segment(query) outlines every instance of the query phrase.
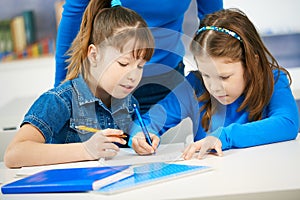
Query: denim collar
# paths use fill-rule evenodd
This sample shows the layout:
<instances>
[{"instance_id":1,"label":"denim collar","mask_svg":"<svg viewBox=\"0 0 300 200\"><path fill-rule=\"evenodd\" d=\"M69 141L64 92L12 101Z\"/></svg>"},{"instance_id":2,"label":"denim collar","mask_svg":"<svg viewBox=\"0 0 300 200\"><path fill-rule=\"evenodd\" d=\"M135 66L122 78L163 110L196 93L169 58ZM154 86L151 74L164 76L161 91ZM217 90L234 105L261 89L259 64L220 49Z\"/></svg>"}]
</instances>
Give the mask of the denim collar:
<instances>
[{"instance_id":1,"label":"denim collar","mask_svg":"<svg viewBox=\"0 0 300 200\"><path fill-rule=\"evenodd\" d=\"M79 75L78 77L72 80L72 83L75 91L78 98L79 105L81 105L81 106L85 104L94 102L99 101L101 100L97 98L92 94L92 93L90 89L85 81L82 76L83 75Z\"/></svg>"},{"instance_id":2,"label":"denim collar","mask_svg":"<svg viewBox=\"0 0 300 200\"><path fill-rule=\"evenodd\" d=\"M82 75L79 75L78 77L72 80L72 83L78 99L79 105L81 106L85 104L95 102L99 102L100 105L106 108L106 107L101 100L94 96L84 79ZM112 113L116 112L121 109L126 109L130 112L132 112L133 109L132 104L132 96L131 94L126 97L122 99L117 99L112 97L112 101L111 105L112 109L111 111Z\"/></svg>"}]
</instances>

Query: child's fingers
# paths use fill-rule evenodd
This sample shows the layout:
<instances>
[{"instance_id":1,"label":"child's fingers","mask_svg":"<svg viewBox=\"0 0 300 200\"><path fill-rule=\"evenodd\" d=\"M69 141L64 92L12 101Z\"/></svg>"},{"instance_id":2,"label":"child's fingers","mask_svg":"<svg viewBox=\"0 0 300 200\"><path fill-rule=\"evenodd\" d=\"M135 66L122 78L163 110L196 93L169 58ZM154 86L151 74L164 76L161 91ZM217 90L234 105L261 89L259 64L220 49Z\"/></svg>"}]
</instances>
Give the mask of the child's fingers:
<instances>
[{"instance_id":1,"label":"child's fingers","mask_svg":"<svg viewBox=\"0 0 300 200\"><path fill-rule=\"evenodd\" d=\"M198 159L203 159L211 150L215 150L217 155L220 156L224 155L223 154L222 149L222 145L216 141L217 142L211 143L206 143L203 145L202 146L200 150L198 155Z\"/></svg>"},{"instance_id":2,"label":"child's fingers","mask_svg":"<svg viewBox=\"0 0 300 200\"><path fill-rule=\"evenodd\" d=\"M120 137L121 135L125 135L124 134L122 130L114 129L104 129L106 130L102 130L96 133L103 134L101 135L105 136L105 142L111 142L109 143L116 142L114 143L124 144L122 145L126 144L126 140Z\"/></svg>"},{"instance_id":3,"label":"child's fingers","mask_svg":"<svg viewBox=\"0 0 300 200\"><path fill-rule=\"evenodd\" d=\"M189 145L184 152L182 157L186 160L188 160L192 158L194 154L197 150L197 147L194 142L193 144Z\"/></svg>"},{"instance_id":4,"label":"child's fingers","mask_svg":"<svg viewBox=\"0 0 300 200\"><path fill-rule=\"evenodd\" d=\"M104 142L114 143L112 142L121 144L125 145L126 144L126 140L125 140L121 138L112 136L108 136L107 138L106 136L106 141Z\"/></svg>"},{"instance_id":5,"label":"child's fingers","mask_svg":"<svg viewBox=\"0 0 300 200\"><path fill-rule=\"evenodd\" d=\"M206 145L202 145L202 146L199 151L197 158L200 159L204 158L205 156L208 152L210 148L210 146Z\"/></svg>"},{"instance_id":6,"label":"child's fingers","mask_svg":"<svg viewBox=\"0 0 300 200\"><path fill-rule=\"evenodd\" d=\"M119 150L120 150L118 146L113 143L104 143L103 146L102 153L100 153L104 156L102 157L112 157L116 155Z\"/></svg>"},{"instance_id":7,"label":"child's fingers","mask_svg":"<svg viewBox=\"0 0 300 200\"><path fill-rule=\"evenodd\" d=\"M223 156L222 147L219 145L218 144L215 148L216 152L217 150L217 155L219 156Z\"/></svg>"},{"instance_id":8,"label":"child's fingers","mask_svg":"<svg viewBox=\"0 0 300 200\"><path fill-rule=\"evenodd\" d=\"M143 151L146 156L146 154L150 154L154 153L154 151L153 147L149 145L146 141L146 140L141 139L140 141L139 139L139 145Z\"/></svg>"},{"instance_id":9,"label":"child's fingers","mask_svg":"<svg viewBox=\"0 0 300 200\"><path fill-rule=\"evenodd\" d=\"M144 137L137 137L137 136L132 139L132 144L133 148L138 154L143 155L148 155L154 153L154 149L147 143Z\"/></svg>"},{"instance_id":10,"label":"child's fingers","mask_svg":"<svg viewBox=\"0 0 300 200\"><path fill-rule=\"evenodd\" d=\"M160 140L161 139L157 136L153 134L151 137L152 143L152 147L154 151L156 150L159 144Z\"/></svg>"},{"instance_id":11,"label":"child's fingers","mask_svg":"<svg viewBox=\"0 0 300 200\"><path fill-rule=\"evenodd\" d=\"M100 131L103 135L108 136L115 136L113 135L118 136L123 135L123 131L118 129L105 129Z\"/></svg>"},{"instance_id":12,"label":"child's fingers","mask_svg":"<svg viewBox=\"0 0 300 200\"><path fill-rule=\"evenodd\" d=\"M191 144L187 146L184 150L182 154L182 157L184 157L189 150L189 149L191 145Z\"/></svg>"}]
</instances>

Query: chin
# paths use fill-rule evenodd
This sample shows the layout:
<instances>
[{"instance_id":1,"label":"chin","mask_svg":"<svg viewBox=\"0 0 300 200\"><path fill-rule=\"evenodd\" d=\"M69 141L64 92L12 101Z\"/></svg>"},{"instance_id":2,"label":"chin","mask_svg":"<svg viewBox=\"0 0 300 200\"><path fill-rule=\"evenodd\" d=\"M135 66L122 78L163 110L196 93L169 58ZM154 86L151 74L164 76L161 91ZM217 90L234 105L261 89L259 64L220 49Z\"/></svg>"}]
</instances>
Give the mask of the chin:
<instances>
[{"instance_id":1,"label":"chin","mask_svg":"<svg viewBox=\"0 0 300 200\"><path fill-rule=\"evenodd\" d=\"M220 104L225 105L225 106L230 104L234 102L230 100L224 99L223 100L217 99Z\"/></svg>"},{"instance_id":2,"label":"chin","mask_svg":"<svg viewBox=\"0 0 300 200\"><path fill-rule=\"evenodd\" d=\"M128 96L130 93L126 93L125 95L125 93L121 94L120 93L118 94L113 94L112 96L117 99L122 99Z\"/></svg>"}]
</instances>

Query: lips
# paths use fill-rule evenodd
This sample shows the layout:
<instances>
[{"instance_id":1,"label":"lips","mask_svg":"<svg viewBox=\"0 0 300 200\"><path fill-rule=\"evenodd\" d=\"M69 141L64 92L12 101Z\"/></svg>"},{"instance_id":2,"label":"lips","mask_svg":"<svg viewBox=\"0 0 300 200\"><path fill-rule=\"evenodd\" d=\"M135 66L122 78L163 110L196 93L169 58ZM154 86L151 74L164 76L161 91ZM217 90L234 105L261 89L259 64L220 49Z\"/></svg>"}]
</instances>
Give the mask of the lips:
<instances>
[{"instance_id":1,"label":"lips","mask_svg":"<svg viewBox=\"0 0 300 200\"><path fill-rule=\"evenodd\" d=\"M229 96L226 94L211 94L215 97L222 98Z\"/></svg>"},{"instance_id":2,"label":"lips","mask_svg":"<svg viewBox=\"0 0 300 200\"><path fill-rule=\"evenodd\" d=\"M123 85L125 84L120 84L120 86L128 90L131 90L135 87L131 85L125 85L127 84Z\"/></svg>"},{"instance_id":3,"label":"lips","mask_svg":"<svg viewBox=\"0 0 300 200\"><path fill-rule=\"evenodd\" d=\"M121 86L126 88L127 89L132 89L133 87L134 86L126 85L121 85Z\"/></svg>"},{"instance_id":4,"label":"lips","mask_svg":"<svg viewBox=\"0 0 300 200\"><path fill-rule=\"evenodd\" d=\"M229 95L214 95L215 98L222 102L226 100L228 96Z\"/></svg>"}]
</instances>

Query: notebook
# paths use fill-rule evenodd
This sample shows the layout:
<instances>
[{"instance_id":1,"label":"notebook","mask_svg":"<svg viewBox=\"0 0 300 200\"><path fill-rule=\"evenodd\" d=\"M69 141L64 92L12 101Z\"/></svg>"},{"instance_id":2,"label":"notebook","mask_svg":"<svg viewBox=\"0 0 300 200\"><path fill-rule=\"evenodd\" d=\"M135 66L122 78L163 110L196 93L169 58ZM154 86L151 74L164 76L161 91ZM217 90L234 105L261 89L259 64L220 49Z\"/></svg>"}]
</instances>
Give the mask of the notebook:
<instances>
[{"instance_id":1,"label":"notebook","mask_svg":"<svg viewBox=\"0 0 300 200\"><path fill-rule=\"evenodd\" d=\"M156 183L167 181L174 179L180 178L185 176L192 175L199 173L206 172L212 169L211 167L207 166L183 165L185 164L172 164L161 162L157 163L147 164L135 167L133 169L134 174L126 178L107 185L102 187L98 190L93 192L99 192L105 194L111 194L123 192L130 190L135 189L146 186Z\"/></svg>"},{"instance_id":2,"label":"notebook","mask_svg":"<svg viewBox=\"0 0 300 200\"><path fill-rule=\"evenodd\" d=\"M125 166L103 167L98 167L76 168L56 169L46 170L32 175L8 184L2 186L1 189L3 194L11 194L34 193L64 192L83 192L87 191L96 190L106 185L127 177L133 175L133 172L129 165L123 165Z\"/></svg>"},{"instance_id":3,"label":"notebook","mask_svg":"<svg viewBox=\"0 0 300 200\"><path fill-rule=\"evenodd\" d=\"M75 168L63 169L55 169L43 171L11 183L4 185L1 189L3 194L43 193L64 192L81 192L92 191L104 194L113 194L123 192L160 182L208 171L212 168L205 166L199 166L159 162L157 163L144 164L139 166L129 165L124 166L106 167Z\"/></svg>"}]
</instances>

